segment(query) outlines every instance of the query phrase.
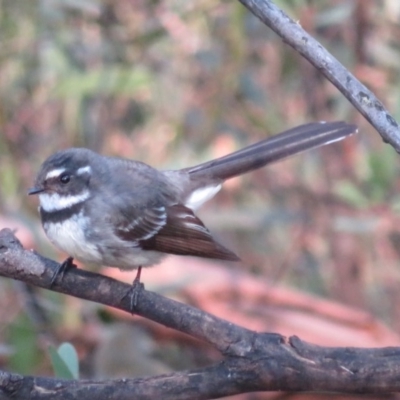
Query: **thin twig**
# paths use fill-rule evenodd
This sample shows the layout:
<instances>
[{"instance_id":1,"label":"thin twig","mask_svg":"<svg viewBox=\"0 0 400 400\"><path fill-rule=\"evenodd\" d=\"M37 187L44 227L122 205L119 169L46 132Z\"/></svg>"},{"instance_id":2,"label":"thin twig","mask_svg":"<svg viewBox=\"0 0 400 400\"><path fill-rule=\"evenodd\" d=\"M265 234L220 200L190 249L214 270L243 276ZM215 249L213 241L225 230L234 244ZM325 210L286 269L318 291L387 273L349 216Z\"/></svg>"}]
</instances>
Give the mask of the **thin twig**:
<instances>
[{"instance_id":1,"label":"thin twig","mask_svg":"<svg viewBox=\"0 0 400 400\"><path fill-rule=\"evenodd\" d=\"M238 0L245 6L265 24L282 38L284 42L290 45L314 66L330 81L338 88L341 92L376 129L382 137L384 141L392 145L395 150L400 153L400 134L399 125L382 103L375 95L352 74L315 39L308 34L301 26L299 22L293 21L284 11L279 8L270 0Z\"/></svg>"}]
</instances>

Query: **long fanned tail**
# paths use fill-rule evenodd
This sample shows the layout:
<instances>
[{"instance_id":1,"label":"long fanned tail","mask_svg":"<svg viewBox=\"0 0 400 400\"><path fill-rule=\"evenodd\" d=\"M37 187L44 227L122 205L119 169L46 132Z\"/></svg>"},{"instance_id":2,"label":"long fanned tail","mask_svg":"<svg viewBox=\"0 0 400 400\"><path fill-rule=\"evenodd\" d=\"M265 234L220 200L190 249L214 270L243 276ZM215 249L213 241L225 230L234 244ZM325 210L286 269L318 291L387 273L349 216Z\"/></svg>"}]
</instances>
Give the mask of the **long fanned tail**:
<instances>
[{"instance_id":1,"label":"long fanned tail","mask_svg":"<svg viewBox=\"0 0 400 400\"><path fill-rule=\"evenodd\" d=\"M303 151L329 144L344 139L344 138L357 132L356 125L344 123L346 122L336 121L338 122L321 122L305 124L291 129L249 146L243 149L223 157L186 169L189 174L197 178L206 178L218 180L225 180L248 172L262 167L266 165Z\"/></svg>"},{"instance_id":2,"label":"long fanned tail","mask_svg":"<svg viewBox=\"0 0 400 400\"><path fill-rule=\"evenodd\" d=\"M215 240L203 223L194 213L197 208L216 194L224 180L262 167L268 164L303 151L341 140L357 131L357 126L341 122L332 122L330 123L312 123L296 127L221 158L179 171L167 171L166 174L176 179L176 174L182 174L187 179L187 185L184 191L182 204L175 204L166 208L167 219L166 223L157 234L141 242L143 249L182 255L189 255L235 261L239 260L238 256Z\"/></svg>"}]
</instances>

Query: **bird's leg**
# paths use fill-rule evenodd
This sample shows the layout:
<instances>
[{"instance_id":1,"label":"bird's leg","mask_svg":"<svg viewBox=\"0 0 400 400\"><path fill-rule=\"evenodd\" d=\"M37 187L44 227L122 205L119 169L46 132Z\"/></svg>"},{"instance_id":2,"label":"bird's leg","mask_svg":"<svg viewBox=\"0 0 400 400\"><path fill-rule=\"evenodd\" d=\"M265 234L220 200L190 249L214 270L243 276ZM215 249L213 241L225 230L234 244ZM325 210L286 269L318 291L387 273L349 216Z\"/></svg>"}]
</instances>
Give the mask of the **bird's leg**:
<instances>
[{"instance_id":1,"label":"bird's leg","mask_svg":"<svg viewBox=\"0 0 400 400\"><path fill-rule=\"evenodd\" d=\"M65 261L58 265L53 275L50 283L50 287L52 287L56 280L59 275L60 277L60 281L62 280L65 273L68 269L72 268L76 268L76 266L73 262L73 257L68 257Z\"/></svg>"},{"instance_id":2,"label":"bird's leg","mask_svg":"<svg viewBox=\"0 0 400 400\"><path fill-rule=\"evenodd\" d=\"M137 270L137 273L135 279L133 281L132 285L134 286L140 283L141 274L142 268L140 265Z\"/></svg>"},{"instance_id":3,"label":"bird's leg","mask_svg":"<svg viewBox=\"0 0 400 400\"><path fill-rule=\"evenodd\" d=\"M140 293L144 288L144 284L140 282L142 268L140 265L137 270L137 273L135 279L134 279L131 287L127 293L124 297L129 296L130 300L130 310L132 314L134 314L133 309L137 307L138 301L138 297Z\"/></svg>"}]
</instances>

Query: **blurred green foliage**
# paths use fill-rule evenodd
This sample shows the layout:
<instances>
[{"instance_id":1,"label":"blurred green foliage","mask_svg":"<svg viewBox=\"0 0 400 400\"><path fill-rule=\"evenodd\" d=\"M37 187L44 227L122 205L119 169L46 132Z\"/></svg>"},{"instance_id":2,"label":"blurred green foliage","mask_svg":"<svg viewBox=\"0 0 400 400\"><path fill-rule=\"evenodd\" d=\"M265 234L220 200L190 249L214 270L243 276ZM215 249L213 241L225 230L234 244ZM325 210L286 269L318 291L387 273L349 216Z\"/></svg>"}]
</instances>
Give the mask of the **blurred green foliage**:
<instances>
[{"instance_id":1,"label":"blurred green foliage","mask_svg":"<svg viewBox=\"0 0 400 400\"><path fill-rule=\"evenodd\" d=\"M12 348L12 354L9 360L9 366L12 370L22 374L28 374L38 370L38 366L40 365L42 356L37 344L37 335L35 334L35 330L27 316L21 313L8 328L8 331L6 337L8 342Z\"/></svg>"},{"instance_id":2,"label":"blurred green foliage","mask_svg":"<svg viewBox=\"0 0 400 400\"><path fill-rule=\"evenodd\" d=\"M394 208L398 194L393 186L398 176L399 170L397 163L398 155L395 150L387 146L370 153L365 159L365 171L362 173L363 181L362 185L357 185L352 181L347 179L340 181L335 185L334 192L341 198L356 208L367 208L379 204L387 203Z\"/></svg>"}]
</instances>

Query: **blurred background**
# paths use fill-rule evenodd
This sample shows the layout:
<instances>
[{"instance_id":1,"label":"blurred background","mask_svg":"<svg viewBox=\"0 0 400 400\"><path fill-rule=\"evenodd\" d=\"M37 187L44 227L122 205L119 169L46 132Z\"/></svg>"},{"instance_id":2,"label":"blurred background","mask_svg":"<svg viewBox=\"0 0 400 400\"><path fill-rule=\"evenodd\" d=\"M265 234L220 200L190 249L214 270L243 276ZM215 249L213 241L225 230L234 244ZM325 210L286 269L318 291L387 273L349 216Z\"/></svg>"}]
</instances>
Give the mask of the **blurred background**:
<instances>
[{"instance_id":1,"label":"blurred background","mask_svg":"<svg viewBox=\"0 0 400 400\"><path fill-rule=\"evenodd\" d=\"M67 257L54 249L43 234L37 211L37 199L26 196L43 159L59 149L81 145L105 154L133 158L163 169L186 167L225 154L299 124L317 120L344 120L359 124L360 134L345 141L303 154L226 183L223 189L198 215L221 241L241 256L241 264L171 256L160 265L143 271L142 280L148 289L188 303L252 329L294 335L314 343L333 346L377 346L400 345L400 216L400 159L336 88L237 1L203 0L195 2L156 0L1 0L0 9L0 226L13 228L24 245L60 261ZM78 351L82 377L134 377L208 365L221 357L207 345L137 317L132 317L95 304L0 279L0 368L27 374L53 374L47 347L69 340ZM400 104L400 4L397 0L365 1L360 0L274 1L334 55L381 99L399 122ZM129 282L135 275L105 268L101 272ZM294 397L275 393L238 396L234 399Z\"/></svg>"}]
</instances>

